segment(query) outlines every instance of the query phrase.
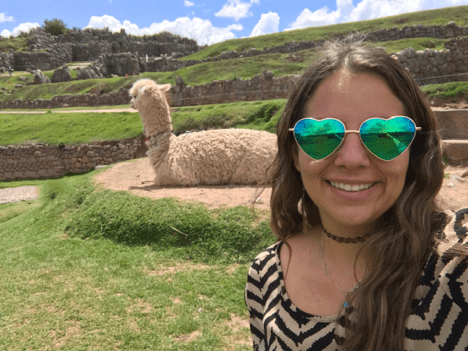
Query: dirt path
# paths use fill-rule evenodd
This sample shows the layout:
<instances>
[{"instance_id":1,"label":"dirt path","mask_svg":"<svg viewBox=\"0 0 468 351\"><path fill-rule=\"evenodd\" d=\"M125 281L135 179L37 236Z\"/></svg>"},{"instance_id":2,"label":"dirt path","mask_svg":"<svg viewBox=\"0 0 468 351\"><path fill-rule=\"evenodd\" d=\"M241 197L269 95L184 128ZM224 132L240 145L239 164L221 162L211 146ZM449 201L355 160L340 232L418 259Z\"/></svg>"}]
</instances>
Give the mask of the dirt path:
<instances>
[{"instance_id":1,"label":"dirt path","mask_svg":"<svg viewBox=\"0 0 468 351\"><path fill-rule=\"evenodd\" d=\"M245 186L237 185L215 186L179 187L170 187L158 188L153 185L154 173L147 157L135 160L116 164L111 168L97 175L95 179L98 183L109 189L120 191L127 191L135 195L149 197L155 199L167 197L176 197L185 201L192 201L205 202L210 208L225 207L233 207L241 205L250 206L256 199L255 208L264 209L269 209L271 192L271 187L267 187L257 200L257 196L264 188L257 186Z\"/></svg>"},{"instance_id":2,"label":"dirt path","mask_svg":"<svg viewBox=\"0 0 468 351\"><path fill-rule=\"evenodd\" d=\"M118 163L108 170L97 175L95 179L98 183L109 189L120 191L127 191L136 195L149 197L154 199L166 197L176 197L185 201L198 201L206 203L211 207L247 205L251 205L262 188L253 186L213 186L157 188L153 184L154 173L146 157L128 162ZM439 195L439 199L444 208L453 211L468 207L468 167L462 168L448 166L444 171L450 177L445 179ZM255 204L255 208L269 209L271 192L271 187L267 187L260 196L260 201Z\"/></svg>"},{"instance_id":3,"label":"dirt path","mask_svg":"<svg viewBox=\"0 0 468 351\"><path fill-rule=\"evenodd\" d=\"M39 191L37 186L21 186L23 187L12 188L0 189L0 204L15 202L34 200L39 197Z\"/></svg>"}]
</instances>

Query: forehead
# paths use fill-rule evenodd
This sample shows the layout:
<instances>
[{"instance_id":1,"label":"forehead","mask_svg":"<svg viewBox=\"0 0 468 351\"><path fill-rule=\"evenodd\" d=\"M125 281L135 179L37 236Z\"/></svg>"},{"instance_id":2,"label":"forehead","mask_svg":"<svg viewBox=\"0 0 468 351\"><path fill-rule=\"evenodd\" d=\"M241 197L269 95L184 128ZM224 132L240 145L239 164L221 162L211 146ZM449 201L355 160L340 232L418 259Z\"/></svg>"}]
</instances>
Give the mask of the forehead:
<instances>
[{"instance_id":1,"label":"forehead","mask_svg":"<svg viewBox=\"0 0 468 351\"><path fill-rule=\"evenodd\" d=\"M377 117L386 118L404 114L404 107L400 100L395 96L388 86L384 79L377 75L366 73L351 73L347 71L340 71L333 74L320 83L313 95L306 103L303 117L313 117L318 119L329 118L336 118L342 120L346 124L354 121L361 122L368 118Z\"/></svg>"}]
</instances>

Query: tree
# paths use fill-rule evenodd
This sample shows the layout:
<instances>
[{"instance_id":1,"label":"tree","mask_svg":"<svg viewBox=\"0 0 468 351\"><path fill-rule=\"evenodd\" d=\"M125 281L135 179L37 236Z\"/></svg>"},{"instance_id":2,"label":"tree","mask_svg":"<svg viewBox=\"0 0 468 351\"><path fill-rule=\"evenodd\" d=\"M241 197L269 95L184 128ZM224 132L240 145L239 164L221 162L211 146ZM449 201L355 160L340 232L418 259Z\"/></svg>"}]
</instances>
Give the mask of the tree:
<instances>
[{"instance_id":1,"label":"tree","mask_svg":"<svg viewBox=\"0 0 468 351\"><path fill-rule=\"evenodd\" d=\"M44 20L44 25L41 27L43 28L45 32L49 33L52 35L56 35L65 34L68 30L67 26L66 25L63 21L56 18L55 18L51 20Z\"/></svg>"}]
</instances>

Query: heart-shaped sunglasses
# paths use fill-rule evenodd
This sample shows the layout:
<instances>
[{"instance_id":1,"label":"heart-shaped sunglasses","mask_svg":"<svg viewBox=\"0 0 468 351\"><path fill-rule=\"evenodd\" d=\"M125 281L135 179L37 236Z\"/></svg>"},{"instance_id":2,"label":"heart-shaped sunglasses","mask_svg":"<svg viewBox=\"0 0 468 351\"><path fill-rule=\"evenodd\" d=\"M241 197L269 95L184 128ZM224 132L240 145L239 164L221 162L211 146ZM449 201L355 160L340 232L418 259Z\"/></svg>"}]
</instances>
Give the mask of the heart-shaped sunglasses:
<instances>
[{"instance_id":1,"label":"heart-shaped sunglasses","mask_svg":"<svg viewBox=\"0 0 468 351\"><path fill-rule=\"evenodd\" d=\"M310 157L315 160L321 160L331 155L342 143L346 133L358 133L363 144L371 153L381 160L388 161L392 160L401 154L410 146L414 139L417 131L422 129L416 126L413 120L405 116L395 116L387 119L377 118L371 118L364 121L358 130L347 130L343 122L337 119L329 118L319 120L312 118L305 118L298 121L293 128L288 129L294 133L295 140L302 150Z\"/></svg>"}]
</instances>

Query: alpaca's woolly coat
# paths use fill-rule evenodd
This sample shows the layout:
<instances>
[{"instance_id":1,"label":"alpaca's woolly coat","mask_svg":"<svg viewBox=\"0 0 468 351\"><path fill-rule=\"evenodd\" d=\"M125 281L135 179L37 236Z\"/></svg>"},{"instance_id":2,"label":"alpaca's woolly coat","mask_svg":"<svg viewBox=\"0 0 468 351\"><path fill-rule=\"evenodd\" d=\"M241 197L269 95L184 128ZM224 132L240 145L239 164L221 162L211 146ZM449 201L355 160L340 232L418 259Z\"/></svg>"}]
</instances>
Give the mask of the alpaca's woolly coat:
<instances>
[{"instance_id":1,"label":"alpaca's woolly coat","mask_svg":"<svg viewBox=\"0 0 468 351\"><path fill-rule=\"evenodd\" d=\"M228 184L259 184L267 181L266 174L268 168L276 155L277 147L277 138L275 134L262 131L239 129L214 130L190 133L179 136L172 135L171 113L164 94L167 85L161 89L151 80L145 79L136 82L130 93L133 97L132 106L138 109L142 119L145 131L145 135L149 137L148 145L149 149L148 156L155 172L155 186L162 186L166 185L175 186L215 185Z\"/></svg>"}]
</instances>

